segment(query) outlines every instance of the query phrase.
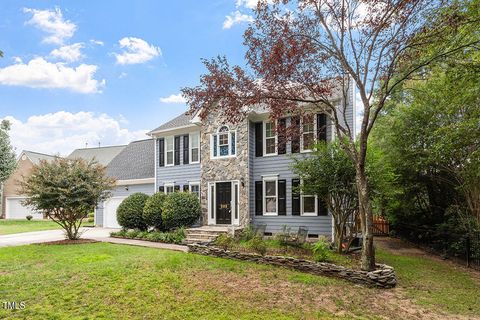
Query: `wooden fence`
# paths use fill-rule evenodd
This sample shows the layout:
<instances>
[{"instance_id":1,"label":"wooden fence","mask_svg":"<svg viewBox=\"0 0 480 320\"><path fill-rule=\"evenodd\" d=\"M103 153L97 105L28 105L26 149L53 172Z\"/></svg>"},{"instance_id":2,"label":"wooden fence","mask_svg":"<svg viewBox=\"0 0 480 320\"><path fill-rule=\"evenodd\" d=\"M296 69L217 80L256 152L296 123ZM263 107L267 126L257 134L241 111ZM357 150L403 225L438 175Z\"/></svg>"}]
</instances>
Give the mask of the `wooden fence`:
<instances>
[{"instance_id":1,"label":"wooden fence","mask_svg":"<svg viewBox=\"0 0 480 320\"><path fill-rule=\"evenodd\" d=\"M389 222L383 218L379 217L374 217L373 222L373 232L375 236L388 236L390 231L389 226Z\"/></svg>"}]
</instances>

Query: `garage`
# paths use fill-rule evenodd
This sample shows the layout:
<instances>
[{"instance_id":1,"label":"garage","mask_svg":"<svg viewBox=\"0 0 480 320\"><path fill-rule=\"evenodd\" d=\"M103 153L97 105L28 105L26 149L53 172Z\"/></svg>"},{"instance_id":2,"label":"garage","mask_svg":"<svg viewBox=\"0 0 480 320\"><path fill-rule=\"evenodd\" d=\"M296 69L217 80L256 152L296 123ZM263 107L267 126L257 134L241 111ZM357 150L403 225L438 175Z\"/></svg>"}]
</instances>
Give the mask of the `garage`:
<instances>
[{"instance_id":1,"label":"garage","mask_svg":"<svg viewBox=\"0 0 480 320\"><path fill-rule=\"evenodd\" d=\"M117 221L117 214L116 212L118 207L121 203L126 197L113 197L109 199L104 203L103 215L104 213L103 222L103 226L107 228L121 228Z\"/></svg>"},{"instance_id":2,"label":"garage","mask_svg":"<svg viewBox=\"0 0 480 320\"><path fill-rule=\"evenodd\" d=\"M6 219L26 219L27 216L30 215L35 219L43 219L43 214L39 213L33 211L28 207L22 205L22 201L26 198L18 197L7 197L5 201L6 201L6 216L5 214Z\"/></svg>"}]
</instances>

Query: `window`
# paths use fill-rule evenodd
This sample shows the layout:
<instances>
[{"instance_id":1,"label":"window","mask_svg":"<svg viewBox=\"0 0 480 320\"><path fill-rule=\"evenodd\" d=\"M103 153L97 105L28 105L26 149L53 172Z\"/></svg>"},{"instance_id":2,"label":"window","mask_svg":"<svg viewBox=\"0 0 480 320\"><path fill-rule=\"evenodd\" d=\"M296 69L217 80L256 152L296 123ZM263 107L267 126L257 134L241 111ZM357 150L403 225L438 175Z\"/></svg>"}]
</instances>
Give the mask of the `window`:
<instances>
[{"instance_id":1,"label":"window","mask_svg":"<svg viewBox=\"0 0 480 320\"><path fill-rule=\"evenodd\" d=\"M276 146L276 139L277 139L275 130L275 126L273 122L264 122L264 155L274 155L277 153Z\"/></svg>"},{"instance_id":2,"label":"window","mask_svg":"<svg viewBox=\"0 0 480 320\"><path fill-rule=\"evenodd\" d=\"M189 186L189 191L192 193L196 194L199 199L200 197L200 187L198 183L190 183Z\"/></svg>"},{"instance_id":3,"label":"window","mask_svg":"<svg viewBox=\"0 0 480 320\"><path fill-rule=\"evenodd\" d=\"M200 138L199 133L194 133L190 134L190 155L191 163L198 163L200 159L199 149L200 147Z\"/></svg>"},{"instance_id":4,"label":"window","mask_svg":"<svg viewBox=\"0 0 480 320\"><path fill-rule=\"evenodd\" d=\"M301 215L306 216L317 216L317 196L315 195L309 195L301 194Z\"/></svg>"},{"instance_id":5,"label":"window","mask_svg":"<svg viewBox=\"0 0 480 320\"><path fill-rule=\"evenodd\" d=\"M173 182L172 184L164 184L164 188L165 194L169 194L174 192L175 191Z\"/></svg>"},{"instance_id":6,"label":"window","mask_svg":"<svg viewBox=\"0 0 480 320\"><path fill-rule=\"evenodd\" d=\"M264 215L278 215L278 202L277 177L273 178L264 178L263 183L263 195L264 201L263 205L264 211Z\"/></svg>"},{"instance_id":7,"label":"window","mask_svg":"<svg viewBox=\"0 0 480 320\"><path fill-rule=\"evenodd\" d=\"M166 149L165 156L165 160L166 166L170 166L174 165L174 137L172 136L165 138Z\"/></svg>"},{"instance_id":8,"label":"window","mask_svg":"<svg viewBox=\"0 0 480 320\"><path fill-rule=\"evenodd\" d=\"M230 131L227 126L223 126L218 129L217 133L212 135L211 145L212 149L212 158L216 158L227 157L236 155L236 131Z\"/></svg>"},{"instance_id":9,"label":"window","mask_svg":"<svg viewBox=\"0 0 480 320\"><path fill-rule=\"evenodd\" d=\"M309 115L302 118L302 126L301 147L302 147L301 151L312 151L315 140L315 119L316 118L311 115Z\"/></svg>"}]
</instances>

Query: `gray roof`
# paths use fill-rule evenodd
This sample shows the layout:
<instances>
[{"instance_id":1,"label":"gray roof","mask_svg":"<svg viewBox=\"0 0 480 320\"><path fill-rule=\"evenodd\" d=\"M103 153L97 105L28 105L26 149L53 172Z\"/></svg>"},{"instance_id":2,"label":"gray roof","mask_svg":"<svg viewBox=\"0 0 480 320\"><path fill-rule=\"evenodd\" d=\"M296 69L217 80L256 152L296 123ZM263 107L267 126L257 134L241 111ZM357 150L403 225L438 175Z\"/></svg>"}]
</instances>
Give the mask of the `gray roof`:
<instances>
[{"instance_id":1,"label":"gray roof","mask_svg":"<svg viewBox=\"0 0 480 320\"><path fill-rule=\"evenodd\" d=\"M76 149L66 158L71 159L75 159L80 158L89 161L94 159L102 165L107 166L112 160L115 157L127 146L123 145L119 146L112 146L104 147L88 148Z\"/></svg>"},{"instance_id":2,"label":"gray roof","mask_svg":"<svg viewBox=\"0 0 480 320\"><path fill-rule=\"evenodd\" d=\"M163 124L149 133L152 133L157 131L161 131L173 129L190 125L193 124L189 121L194 117L192 115L188 115L184 113L175 118Z\"/></svg>"},{"instance_id":3,"label":"gray roof","mask_svg":"<svg viewBox=\"0 0 480 320\"><path fill-rule=\"evenodd\" d=\"M148 139L146 140L134 141L125 147L110 163L107 167L107 175L120 180L154 178L154 171L155 163L154 156L155 148L153 139Z\"/></svg>"},{"instance_id":4,"label":"gray roof","mask_svg":"<svg viewBox=\"0 0 480 320\"><path fill-rule=\"evenodd\" d=\"M58 157L57 156L49 155L41 153L30 151L25 150L20 154L25 154L33 163L33 164L37 165L39 164L41 160L51 161Z\"/></svg>"}]
</instances>

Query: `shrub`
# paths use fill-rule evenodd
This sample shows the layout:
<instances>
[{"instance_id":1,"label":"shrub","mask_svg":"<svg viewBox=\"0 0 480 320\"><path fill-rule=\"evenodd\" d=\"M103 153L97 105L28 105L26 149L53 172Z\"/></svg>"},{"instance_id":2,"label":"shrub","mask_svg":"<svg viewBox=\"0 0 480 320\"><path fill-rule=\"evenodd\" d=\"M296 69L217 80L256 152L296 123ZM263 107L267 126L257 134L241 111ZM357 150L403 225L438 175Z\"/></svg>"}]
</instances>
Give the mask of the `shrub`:
<instances>
[{"instance_id":1,"label":"shrub","mask_svg":"<svg viewBox=\"0 0 480 320\"><path fill-rule=\"evenodd\" d=\"M324 262L329 260L331 256L330 247L330 243L323 237L321 237L312 247L312 251L314 260L318 262Z\"/></svg>"},{"instance_id":2,"label":"shrub","mask_svg":"<svg viewBox=\"0 0 480 320\"><path fill-rule=\"evenodd\" d=\"M94 218L94 212L89 212L91 213L88 213L87 217L90 218Z\"/></svg>"},{"instance_id":3,"label":"shrub","mask_svg":"<svg viewBox=\"0 0 480 320\"><path fill-rule=\"evenodd\" d=\"M117 218L118 222L123 228L128 229L133 229L146 230L147 226L144 220L143 215L143 209L147 200L149 196L143 193L134 193L122 201L117 210Z\"/></svg>"},{"instance_id":4,"label":"shrub","mask_svg":"<svg viewBox=\"0 0 480 320\"><path fill-rule=\"evenodd\" d=\"M227 250L233 247L234 243L235 242L233 237L231 235L227 234L221 234L215 239L214 244L224 249L225 250Z\"/></svg>"},{"instance_id":5,"label":"shrub","mask_svg":"<svg viewBox=\"0 0 480 320\"><path fill-rule=\"evenodd\" d=\"M255 235L255 232L252 226L250 225L247 226L247 227L243 229L240 235L240 240L244 241L248 241L252 239Z\"/></svg>"},{"instance_id":6,"label":"shrub","mask_svg":"<svg viewBox=\"0 0 480 320\"><path fill-rule=\"evenodd\" d=\"M257 253L261 254L262 256L266 254L267 249L267 245L265 241L260 237L259 236L255 236L247 242L247 247L251 249Z\"/></svg>"},{"instance_id":7,"label":"shrub","mask_svg":"<svg viewBox=\"0 0 480 320\"><path fill-rule=\"evenodd\" d=\"M197 221L200 216L200 203L198 198L194 193L180 192L174 192L167 195L162 207L162 212L163 226L168 230L183 227L188 227Z\"/></svg>"},{"instance_id":8,"label":"shrub","mask_svg":"<svg viewBox=\"0 0 480 320\"><path fill-rule=\"evenodd\" d=\"M158 230L163 230L162 215L162 209L163 203L167 196L163 193L156 193L149 198L145 203L143 211L143 217L148 227L153 227Z\"/></svg>"},{"instance_id":9,"label":"shrub","mask_svg":"<svg viewBox=\"0 0 480 320\"><path fill-rule=\"evenodd\" d=\"M28 221L32 220L33 218L33 216L31 215L27 215L26 218Z\"/></svg>"},{"instance_id":10,"label":"shrub","mask_svg":"<svg viewBox=\"0 0 480 320\"><path fill-rule=\"evenodd\" d=\"M185 231L182 227L173 231L168 232L164 232L152 231L152 232L133 230L123 230L116 232L112 232L111 236L131 239L135 239L151 241L157 242L170 243L180 244L186 238Z\"/></svg>"},{"instance_id":11,"label":"shrub","mask_svg":"<svg viewBox=\"0 0 480 320\"><path fill-rule=\"evenodd\" d=\"M94 218L93 217L89 217L88 219L87 217L87 222L92 223L94 222Z\"/></svg>"}]
</instances>

